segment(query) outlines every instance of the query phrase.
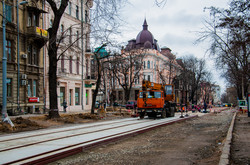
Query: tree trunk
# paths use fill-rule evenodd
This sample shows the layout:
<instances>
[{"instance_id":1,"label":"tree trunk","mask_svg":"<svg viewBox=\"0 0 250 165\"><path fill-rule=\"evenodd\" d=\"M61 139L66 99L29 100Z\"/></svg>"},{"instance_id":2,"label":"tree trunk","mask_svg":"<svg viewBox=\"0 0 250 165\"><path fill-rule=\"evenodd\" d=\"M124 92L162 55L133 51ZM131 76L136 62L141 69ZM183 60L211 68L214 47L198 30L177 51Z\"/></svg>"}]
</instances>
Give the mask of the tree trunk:
<instances>
[{"instance_id":1,"label":"tree trunk","mask_svg":"<svg viewBox=\"0 0 250 165\"><path fill-rule=\"evenodd\" d=\"M125 92L125 103L127 103L130 97L130 95L131 89L126 89L124 90Z\"/></svg>"},{"instance_id":2,"label":"tree trunk","mask_svg":"<svg viewBox=\"0 0 250 165\"><path fill-rule=\"evenodd\" d=\"M49 95L50 105L49 118L58 118L60 117L58 109L57 84L57 51L56 42L51 42L53 43L49 43L49 48L48 52L49 58ZM53 36L50 36L56 38L56 36L52 34L49 34Z\"/></svg>"},{"instance_id":3,"label":"tree trunk","mask_svg":"<svg viewBox=\"0 0 250 165\"><path fill-rule=\"evenodd\" d=\"M101 68L99 59L97 59L98 74L97 78L96 87L94 92L92 101L91 114L94 114L95 105L96 101L97 93L98 95L98 90L100 86L101 82Z\"/></svg>"}]
</instances>

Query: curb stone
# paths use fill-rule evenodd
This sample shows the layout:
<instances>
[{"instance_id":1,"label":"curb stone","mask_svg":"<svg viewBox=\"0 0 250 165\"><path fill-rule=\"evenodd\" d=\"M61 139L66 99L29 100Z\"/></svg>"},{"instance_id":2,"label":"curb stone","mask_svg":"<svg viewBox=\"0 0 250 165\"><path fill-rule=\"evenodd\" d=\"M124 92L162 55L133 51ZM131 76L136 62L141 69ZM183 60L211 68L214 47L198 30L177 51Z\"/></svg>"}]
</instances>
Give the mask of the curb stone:
<instances>
[{"instance_id":1,"label":"curb stone","mask_svg":"<svg viewBox=\"0 0 250 165\"><path fill-rule=\"evenodd\" d=\"M227 134L226 140L223 147L222 153L220 158L219 165L228 165L229 163L230 150L230 146L232 139L232 134L234 126L234 124L236 116L236 112L235 112L233 117L228 131Z\"/></svg>"}]
</instances>

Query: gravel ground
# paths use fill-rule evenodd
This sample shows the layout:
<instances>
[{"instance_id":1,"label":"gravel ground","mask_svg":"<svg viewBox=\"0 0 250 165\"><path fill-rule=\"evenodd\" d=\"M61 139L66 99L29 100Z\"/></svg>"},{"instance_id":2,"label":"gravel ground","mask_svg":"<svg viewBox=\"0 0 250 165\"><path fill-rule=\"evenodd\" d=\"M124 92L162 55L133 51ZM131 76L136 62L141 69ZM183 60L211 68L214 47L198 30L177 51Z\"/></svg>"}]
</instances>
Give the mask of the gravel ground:
<instances>
[{"instance_id":1,"label":"gravel ground","mask_svg":"<svg viewBox=\"0 0 250 165\"><path fill-rule=\"evenodd\" d=\"M234 165L250 165L250 129L249 131L250 125L250 117L248 117L246 113L242 114L243 113L238 113L235 120L235 124L233 132L233 138L231 148L231 164Z\"/></svg>"},{"instance_id":2,"label":"gravel ground","mask_svg":"<svg viewBox=\"0 0 250 165\"><path fill-rule=\"evenodd\" d=\"M131 137L105 145L100 146L85 151L79 154L68 157L50 164L51 165L77 165L88 164L95 165L104 164L102 165L125 164L148 165L154 164L189 165L202 164L211 165L218 164L220 157L223 141L226 137L227 131L231 122L233 114L231 111L225 111L215 114L214 112L197 118L159 128L149 132Z\"/></svg>"}]
</instances>

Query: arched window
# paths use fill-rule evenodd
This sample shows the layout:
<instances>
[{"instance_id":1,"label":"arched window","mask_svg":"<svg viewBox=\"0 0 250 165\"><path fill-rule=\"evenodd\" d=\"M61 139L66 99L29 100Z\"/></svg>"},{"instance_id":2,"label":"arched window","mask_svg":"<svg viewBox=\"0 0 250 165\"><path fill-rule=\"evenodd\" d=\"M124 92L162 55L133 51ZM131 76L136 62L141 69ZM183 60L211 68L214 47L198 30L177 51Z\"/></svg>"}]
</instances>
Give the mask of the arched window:
<instances>
[{"instance_id":1,"label":"arched window","mask_svg":"<svg viewBox=\"0 0 250 165\"><path fill-rule=\"evenodd\" d=\"M147 68L150 69L150 61L148 61L147 64Z\"/></svg>"},{"instance_id":2,"label":"arched window","mask_svg":"<svg viewBox=\"0 0 250 165\"><path fill-rule=\"evenodd\" d=\"M64 30L64 26L65 25L61 24L61 29L60 30L62 39L61 42L63 43L64 42L63 38L65 37L63 36Z\"/></svg>"}]
</instances>

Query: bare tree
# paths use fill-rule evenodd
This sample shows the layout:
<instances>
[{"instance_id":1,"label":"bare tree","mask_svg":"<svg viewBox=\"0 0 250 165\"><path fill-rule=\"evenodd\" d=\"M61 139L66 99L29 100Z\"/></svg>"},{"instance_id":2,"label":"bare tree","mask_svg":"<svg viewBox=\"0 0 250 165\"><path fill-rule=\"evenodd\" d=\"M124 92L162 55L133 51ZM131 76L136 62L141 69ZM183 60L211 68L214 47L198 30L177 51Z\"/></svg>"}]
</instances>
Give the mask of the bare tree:
<instances>
[{"instance_id":1,"label":"bare tree","mask_svg":"<svg viewBox=\"0 0 250 165\"><path fill-rule=\"evenodd\" d=\"M64 38L62 37L66 35L66 33L63 35L58 35L58 31L61 19L63 15L68 4L68 0L61 0L59 6L55 0L46 0L49 4L53 12L54 16L54 21L53 19L52 27L48 29L49 35L48 51L49 59L49 92L50 108L49 117L53 118L56 117L60 117L58 112L57 89L57 61L60 60L61 55L76 42L82 37L84 37L84 35L82 35L75 40L74 42L70 43L68 47L58 56L58 50L60 43ZM102 40L100 41L109 40L110 35L116 32L117 27L119 27L119 14L120 8L126 0L98 0L94 2L93 17L91 23L94 24L95 29L92 31L100 35L94 35L96 39ZM88 7L89 0L87 0L85 5ZM85 34L85 38L86 37L89 37L89 34ZM57 37L60 36L60 38ZM90 27L85 27L88 28Z\"/></svg>"},{"instance_id":2,"label":"bare tree","mask_svg":"<svg viewBox=\"0 0 250 165\"><path fill-rule=\"evenodd\" d=\"M246 0L232 0L229 9L220 9L213 7L207 8L210 12L211 17L211 21L206 21L205 30L201 32L201 37L197 40L200 41L209 40L211 44L209 50L210 54L214 57L217 63L218 68L223 69L225 77L231 85L235 86L237 90L237 94L240 99L244 96L246 96L247 91L248 91L250 75L249 66L249 62L248 62L250 54L249 50L250 46L249 31L250 30L249 23L249 10L250 2Z\"/></svg>"},{"instance_id":3,"label":"bare tree","mask_svg":"<svg viewBox=\"0 0 250 165\"><path fill-rule=\"evenodd\" d=\"M206 82L208 80L206 76L210 74L209 73L206 69L205 62L205 60L196 58L197 57L191 56L187 56L180 59L178 60L179 64L182 68L181 70L181 74L175 78L175 83L181 84L182 98L182 103L188 102L197 103L199 99L201 93L200 89L202 82Z\"/></svg>"},{"instance_id":4,"label":"bare tree","mask_svg":"<svg viewBox=\"0 0 250 165\"><path fill-rule=\"evenodd\" d=\"M139 49L132 49L134 50L127 51L122 54L118 54L114 55L112 62L111 60L110 70L113 74L114 78L117 80L119 85L123 88L125 95L125 101L127 102L129 99L131 90L135 83L135 81L139 82L139 79L141 75L141 72L143 64L143 60L145 56L145 50Z\"/></svg>"},{"instance_id":5,"label":"bare tree","mask_svg":"<svg viewBox=\"0 0 250 165\"><path fill-rule=\"evenodd\" d=\"M107 45L103 44L102 46L98 48L96 52L94 54L96 70L97 79L96 83L96 87L94 91L92 101L91 114L94 114L94 112L96 100L97 95L100 88L101 80L103 75L102 74L102 70L104 69L105 63L109 62L105 59L108 57L108 53L107 56L101 56L99 52L99 51Z\"/></svg>"},{"instance_id":6,"label":"bare tree","mask_svg":"<svg viewBox=\"0 0 250 165\"><path fill-rule=\"evenodd\" d=\"M53 0L47 0L54 14L54 18L53 22L52 27L48 29L49 35L48 51L49 59L49 90L50 110L49 115L51 118L58 117L59 117L58 109L57 94L57 55L58 47L56 42L57 40L57 34L60 22L61 19L66 8L68 4L68 0L61 0L61 3L59 7L57 7L57 5L55 1Z\"/></svg>"}]
</instances>

